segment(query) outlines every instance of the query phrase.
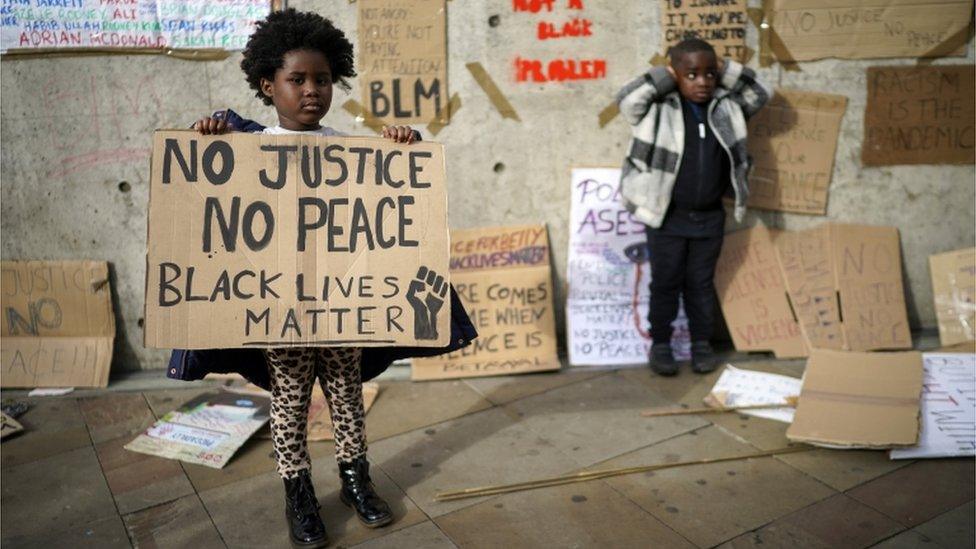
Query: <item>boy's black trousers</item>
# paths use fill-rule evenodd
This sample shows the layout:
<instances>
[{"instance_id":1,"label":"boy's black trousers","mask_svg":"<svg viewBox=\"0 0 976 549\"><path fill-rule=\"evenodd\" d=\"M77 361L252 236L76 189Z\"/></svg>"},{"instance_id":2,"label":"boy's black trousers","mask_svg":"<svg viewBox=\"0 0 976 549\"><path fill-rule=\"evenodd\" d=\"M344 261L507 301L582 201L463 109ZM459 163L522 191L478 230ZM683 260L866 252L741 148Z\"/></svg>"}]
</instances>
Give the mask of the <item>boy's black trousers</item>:
<instances>
[{"instance_id":1,"label":"boy's black trousers","mask_svg":"<svg viewBox=\"0 0 976 549\"><path fill-rule=\"evenodd\" d=\"M714 222L707 223L707 230L669 230L667 221L662 229L646 228L650 256L651 270L649 322L652 340L656 343L670 342L672 333L672 323L678 315L679 298L683 296L692 341L708 340L712 337L717 313L718 301L714 283L714 273L724 237L721 221L717 224L718 230L714 230Z\"/></svg>"}]
</instances>

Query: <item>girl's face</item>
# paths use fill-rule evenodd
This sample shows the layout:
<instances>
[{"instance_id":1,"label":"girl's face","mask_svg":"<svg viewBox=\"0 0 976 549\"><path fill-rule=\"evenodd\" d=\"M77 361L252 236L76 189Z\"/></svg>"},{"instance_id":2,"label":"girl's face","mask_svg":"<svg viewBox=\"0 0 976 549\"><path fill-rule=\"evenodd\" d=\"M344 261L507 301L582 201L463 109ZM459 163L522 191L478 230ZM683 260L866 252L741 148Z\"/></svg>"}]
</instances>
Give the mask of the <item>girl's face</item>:
<instances>
[{"instance_id":1,"label":"girl's face","mask_svg":"<svg viewBox=\"0 0 976 549\"><path fill-rule=\"evenodd\" d=\"M286 129L298 131L314 130L319 128L319 122L329 110L332 98L333 82L329 61L323 52L301 49L285 53L283 66L275 72L274 80L261 79L261 91L272 100L277 112L280 126Z\"/></svg>"}]
</instances>

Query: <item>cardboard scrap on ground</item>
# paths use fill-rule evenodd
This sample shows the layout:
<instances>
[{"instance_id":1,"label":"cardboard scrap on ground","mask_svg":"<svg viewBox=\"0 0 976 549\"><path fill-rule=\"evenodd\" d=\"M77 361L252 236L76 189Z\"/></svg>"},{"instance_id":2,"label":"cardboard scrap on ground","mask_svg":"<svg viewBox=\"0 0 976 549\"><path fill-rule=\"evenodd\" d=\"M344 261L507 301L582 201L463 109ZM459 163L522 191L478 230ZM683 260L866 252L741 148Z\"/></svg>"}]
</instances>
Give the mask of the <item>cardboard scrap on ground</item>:
<instances>
[{"instance_id":1,"label":"cardboard scrap on ground","mask_svg":"<svg viewBox=\"0 0 976 549\"><path fill-rule=\"evenodd\" d=\"M924 365L924 379L921 398L921 411L922 421L918 446L891 450L890 459L907 459L976 456L976 354L925 353L923 357Z\"/></svg>"},{"instance_id":2,"label":"cardboard scrap on ground","mask_svg":"<svg viewBox=\"0 0 976 549\"><path fill-rule=\"evenodd\" d=\"M320 384L316 383L313 387L308 416L308 427L307 440L311 442L335 440L329 407ZM366 413L370 410L380 391L378 382L370 381L362 383L364 409ZM264 429L258 434L258 438L268 439L271 437L269 429ZM270 394L252 385L247 386L270 396Z\"/></svg>"},{"instance_id":3,"label":"cardboard scrap on ground","mask_svg":"<svg viewBox=\"0 0 976 549\"><path fill-rule=\"evenodd\" d=\"M560 369L560 363L557 355L550 250L547 231L545 225L531 225L451 230L451 280L479 335L470 346L450 354L412 360L412 380L428 380L525 373Z\"/></svg>"},{"instance_id":4,"label":"cardboard scrap on ground","mask_svg":"<svg viewBox=\"0 0 976 549\"><path fill-rule=\"evenodd\" d=\"M110 292L108 264L102 261L3 261L0 265L1 284L3 289L0 305L3 311L0 338L0 356L2 360L1 387L107 387L115 333L115 323Z\"/></svg>"},{"instance_id":5,"label":"cardboard scrap on ground","mask_svg":"<svg viewBox=\"0 0 976 549\"><path fill-rule=\"evenodd\" d=\"M131 451L193 463L219 469L223 467L237 451L270 417L270 398L259 394L223 391L203 394L191 400L177 410L167 413L142 434L123 447Z\"/></svg>"},{"instance_id":6,"label":"cardboard scrap on ground","mask_svg":"<svg viewBox=\"0 0 976 549\"><path fill-rule=\"evenodd\" d=\"M929 261L937 320L939 329L940 342L944 347L976 340L976 247L929 256Z\"/></svg>"},{"instance_id":7,"label":"cardboard scrap on ground","mask_svg":"<svg viewBox=\"0 0 976 549\"><path fill-rule=\"evenodd\" d=\"M890 448L916 445L919 435L919 400L922 393L923 373L922 354L914 351L868 353L813 349L808 360L794 420L786 432L788 440L836 448Z\"/></svg>"},{"instance_id":8,"label":"cardboard scrap on ground","mask_svg":"<svg viewBox=\"0 0 976 549\"><path fill-rule=\"evenodd\" d=\"M13 434L23 431L23 426L17 421L4 412L0 412L0 439L4 439Z\"/></svg>"},{"instance_id":9,"label":"cardboard scrap on ground","mask_svg":"<svg viewBox=\"0 0 976 549\"><path fill-rule=\"evenodd\" d=\"M828 195L841 121L846 110L847 100L846 96L794 90L778 89L769 103L749 120L749 134L748 147L755 163L749 177L750 189L748 205L757 208L820 215L826 214Z\"/></svg>"},{"instance_id":10,"label":"cardboard scrap on ground","mask_svg":"<svg viewBox=\"0 0 976 549\"><path fill-rule=\"evenodd\" d=\"M727 365L709 394L703 399L706 405L723 408L784 403L784 408L777 408L753 410L741 410L740 413L791 424L794 416L794 408L787 405L789 398L799 396L802 383L800 379L782 375L737 368L731 365Z\"/></svg>"},{"instance_id":11,"label":"cardboard scrap on ground","mask_svg":"<svg viewBox=\"0 0 976 549\"><path fill-rule=\"evenodd\" d=\"M770 0L764 2L765 21L772 27L761 45L763 56L774 56L780 61L807 61L828 58L860 59L894 57L935 57L951 55L963 55L968 37L966 31L972 19L972 0L884 0L868 3L857 0Z\"/></svg>"},{"instance_id":12,"label":"cardboard scrap on ground","mask_svg":"<svg viewBox=\"0 0 976 549\"><path fill-rule=\"evenodd\" d=\"M147 347L184 349L286 346L447 346L450 335L447 209L444 146L428 142L405 145L382 139L236 133L209 137L190 131L157 131L154 135L149 211L145 330Z\"/></svg>"}]
</instances>

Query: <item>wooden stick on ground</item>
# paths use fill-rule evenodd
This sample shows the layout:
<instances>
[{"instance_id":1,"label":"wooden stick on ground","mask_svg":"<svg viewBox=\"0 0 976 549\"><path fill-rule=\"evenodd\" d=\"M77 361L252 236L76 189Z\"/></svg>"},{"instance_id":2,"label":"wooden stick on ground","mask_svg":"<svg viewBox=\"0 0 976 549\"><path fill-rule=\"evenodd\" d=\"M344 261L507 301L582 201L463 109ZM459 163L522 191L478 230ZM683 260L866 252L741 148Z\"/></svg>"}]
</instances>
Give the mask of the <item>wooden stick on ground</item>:
<instances>
[{"instance_id":1,"label":"wooden stick on ground","mask_svg":"<svg viewBox=\"0 0 976 549\"><path fill-rule=\"evenodd\" d=\"M795 407L795 403L787 399L787 402L771 404L763 404L725 407L708 407L677 409L670 408L666 409L654 409L646 410L641 413L641 417L657 417L681 415L722 413L746 410L774 409L788 407Z\"/></svg>"},{"instance_id":2,"label":"wooden stick on ground","mask_svg":"<svg viewBox=\"0 0 976 549\"><path fill-rule=\"evenodd\" d=\"M608 469L577 473L548 478L505 485L486 486L436 494L435 501L448 501L534 489L586 481L623 475L678 467L725 462L764 457L811 450L810 446L794 446L750 454L717 458L708 458L697 460L613 469Z\"/></svg>"}]
</instances>

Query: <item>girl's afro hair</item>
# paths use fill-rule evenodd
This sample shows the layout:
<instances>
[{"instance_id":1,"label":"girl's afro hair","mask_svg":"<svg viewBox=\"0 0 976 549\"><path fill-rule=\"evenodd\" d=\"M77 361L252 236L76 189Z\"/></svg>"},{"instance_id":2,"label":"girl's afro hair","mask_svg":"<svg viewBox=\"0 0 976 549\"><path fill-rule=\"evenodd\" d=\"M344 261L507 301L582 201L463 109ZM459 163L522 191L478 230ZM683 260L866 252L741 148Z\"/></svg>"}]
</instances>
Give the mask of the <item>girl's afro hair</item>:
<instances>
[{"instance_id":1,"label":"girl's afro hair","mask_svg":"<svg viewBox=\"0 0 976 549\"><path fill-rule=\"evenodd\" d=\"M257 23L255 31L250 36L243 52L241 67L251 88L256 91L256 96L269 106L273 102L260 90L261 79L273 80L276 71L283 66L285 54L293 50L304 49L322 52L329 61L333 82L348 90L349 85L346 79L356 76L353 58L353 47L342 31L335 27L331 21L315 13L298 11L291 8L283 11L271 13L266 19Z\"/></svg>"}]
</instances>

